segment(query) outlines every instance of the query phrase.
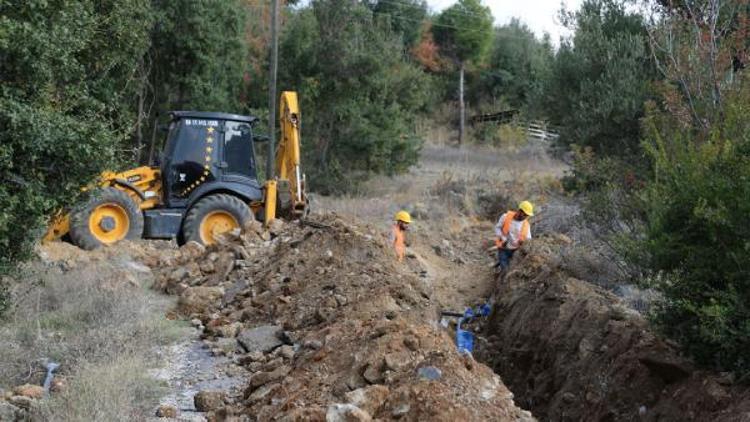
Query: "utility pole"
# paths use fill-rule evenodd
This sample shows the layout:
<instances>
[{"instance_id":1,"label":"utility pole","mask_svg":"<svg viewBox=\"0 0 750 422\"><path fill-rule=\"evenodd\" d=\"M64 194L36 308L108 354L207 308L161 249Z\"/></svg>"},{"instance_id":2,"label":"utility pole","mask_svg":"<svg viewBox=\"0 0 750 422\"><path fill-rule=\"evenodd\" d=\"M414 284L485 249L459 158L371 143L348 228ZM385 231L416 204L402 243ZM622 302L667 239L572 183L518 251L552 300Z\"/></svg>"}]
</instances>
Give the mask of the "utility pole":
<instances>
[{"instance_id":1,"label":"utility pole","mask_svg":"<svg viewBox=\"0 0 750 422\"><path fill-rule=\"evenodd\" d=\"M274 174L276 130L277 94L276 90L277 78L278 50L279 0L271 0L271 45L270 64L269 87L269 147L266 170L266 179L271 179Z\"/></svg>"},{"instance_id":2,"label":"utility pole","mask_svg":"<svg viewBox=\"0 0 750 422\"><path fill-rule=\"evenodd\" d=\"M460 119L459 128L459 133L458 142L460 148L463 144L465 133L465 113L464 90L464 61L462 60L460 64L459 96L459 115Z\"/></svg>"}]
</instances>

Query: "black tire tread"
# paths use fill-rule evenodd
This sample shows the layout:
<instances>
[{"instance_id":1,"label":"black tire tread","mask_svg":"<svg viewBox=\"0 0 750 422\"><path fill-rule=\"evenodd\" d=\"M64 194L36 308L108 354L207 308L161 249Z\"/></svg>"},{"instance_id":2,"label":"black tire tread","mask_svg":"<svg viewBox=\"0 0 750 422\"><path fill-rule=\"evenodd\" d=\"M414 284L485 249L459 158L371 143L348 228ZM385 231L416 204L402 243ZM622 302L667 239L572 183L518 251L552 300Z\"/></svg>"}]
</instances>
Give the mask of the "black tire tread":
<instances>
[{"instance_id":1,"label":"black tire tread","mask_svg":"<svg viewBox=\"0 0 750 422\"><path fill-rule=\"evenodd\" d=\"M249 206L237 197L229 194L212 194L197 201L188 211L184 221L182 233L185 242L194 241L202 243L200 236L200 224L206 214L212 211L219 210L229 211L237 220L241 228L250 221L255 219Z\"/></svg>"},{"instance_id":2,"label":"black tire tread","mask_svg":"<svg viewBox=\"0 0 750 422\"><path fill-rule=\"evenodd\" d=\"M92 250L104 245L100 241L96 239L90 231L88 225L90 213L98 206L107 203L115 203L124 208L128 215L130 222L129 230L124 239L132 240L141 239L144 226L144 218L138 204L124 191L111 187L104 188L100 188L93 192L87 202L77 207L71 214L71 218L69 234L73 244L85 250Z\"/></svg>"}]
</instances>

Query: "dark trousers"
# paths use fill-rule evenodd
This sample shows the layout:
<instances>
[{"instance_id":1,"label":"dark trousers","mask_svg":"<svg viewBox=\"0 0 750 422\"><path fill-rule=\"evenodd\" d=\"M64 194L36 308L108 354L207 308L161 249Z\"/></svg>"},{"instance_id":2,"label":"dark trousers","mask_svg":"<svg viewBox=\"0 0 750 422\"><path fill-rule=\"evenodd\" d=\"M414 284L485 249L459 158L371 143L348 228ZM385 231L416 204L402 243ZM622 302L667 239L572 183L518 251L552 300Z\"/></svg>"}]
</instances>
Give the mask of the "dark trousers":
<instances>
[{"instance_id":1,"label":"dark trousers","mask_svg":"<svg viewBox=\"0 0 750 422\"><path fill-rule=\"evenodd\" d=\"M500 248L498 250L497 257L498 261L495 267L499 267L503 270L506 270L509 266L515 250L510 249Z\"/></svg>"}]
</instances>

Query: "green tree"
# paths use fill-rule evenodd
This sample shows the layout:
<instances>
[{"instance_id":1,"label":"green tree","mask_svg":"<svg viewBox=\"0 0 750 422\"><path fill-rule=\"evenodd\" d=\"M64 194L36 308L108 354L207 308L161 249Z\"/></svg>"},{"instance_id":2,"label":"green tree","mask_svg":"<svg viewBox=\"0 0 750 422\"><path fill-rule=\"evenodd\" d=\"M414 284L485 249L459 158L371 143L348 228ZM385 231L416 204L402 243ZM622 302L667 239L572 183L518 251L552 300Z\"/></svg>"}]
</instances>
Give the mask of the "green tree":
<instances>
[{"instance_id":1,"label":"green tree","mask_svg":"<svg viewBox=\"0 0 750 422\"><path fill-rule=\"evenodd\" d=\"M746 380L750 374L750 362L746 357L750 344L750 214L750 125L746 119L750 109L750 90L744 82L740 91L725 93L722 121L714 121L707 138L703 130L679 129L674 117L653 108L647 121L648 132L645 144L653 164L653 178L645 192L646 231L637 246L646 252L644 262L654 275L647 283L664 294L664 300L657 309L656 320L666 333L680 342L699 362L726 370L734 370Z\"/></svg>"},{"instance_id":2,"label":"green tree","mask_svg":"<svg viewBox=\"0 0 750 422\"><path fill-rule=\"evenodd\" d=\"M135 120L132 101L138 88L134 82L139 59L148 48L152 20L150 4L148 0L82 0L78 1L30 0L22 2L0 2L0 140L0 266L8 266L29 256L31 245L41 237L46 223L54 211L75 202L80 193L80 187L93 180L102 169L119 162L118 150L125 147Z\"/></svg>"},{"instance_id":3,"label":"green tree","mask_svg":"<svg viewBox=\"0 0 750 422\"><path fill-rule=\"evenodd\" d=\"M549 74L554 56L552 46L548 34L540 41L527 25L514 18L506 25L495 27L492 46L486 69L480 70L478 80L473 89L479 100L498 99L503 98L514 108L525 108L542 95L545 82L549 79Z\"/></svg>"},{"instance_id":4,"label":"green tree","mask_svg":"<svg viewBox=\"0 0 750 422\"><path fill-rule=\"evenodd\" d=\"M555 58L550 77L541 101L545 111L552 122L561 126L561 142L591 147L596 153L621 156L639 154L640 126L639 122L643 115L643 103L652 97L651 84L657 77L648 46L648 36L643 17L637 13L626 8L627 0L586 0L578 11L569 16L568 26L576 29L571 40L563 40Z\"/></svg>"},{"instance_id":5,"label":"green tree","mask_svg":"<svg viewBox=\"0 0 750 422\"><path fill-rule=\"evenodd\" d=\"M427 79L423 73L405 58L402 38L387 28L378 26L371 11L363 5L346 0L319 0L294 13L284 29L280 49L280 89L298 90L301 100L303 136L305 140L306 169L312 186L322 192L344 191L373 173L394 173L403 171L416 162L421 141L415 130L416 113L424 106L427 96Z\"/></svg>"},{"instance_id":6,"label":"green tree","mask_svg":"<svg viewBox=\"0 0 750 422\"><path fill-rule=\"evenodd\" d=\"M432 27L434 37L443 54L452 59L457 65L459 69L459 146L463 142L465 127L464 81L466 64L470 62L479 63L484 59L489 50L492 39L492 25L493 19L489 8L482 5L481 0L459 0L456 4L444 10L438 17Z\"/></svg>"},{"instance_id":7,"label":"green tree","mask_svg":"<svg viewBox=\"0 0 750 422\"><path fill-rule=\"evenodd\" d=\"M376 14L376 20L385 19L394 31L402 34L406 48L413 48L420 40L422 25L427 16L427 3L423 0L365 0L365 4Z\"/></svg>"},{"instance_id":8,"label":"green tree","mask_svg":"<svg viewBox=\"0 0 750 422\"><path fill-rule=\"evenodd\" d=\"M244 109L239 100L243 89L243 77L248 61L245 45L245 8L240 0L185 0L177 2L166 0L152 0L156 20L151 36L151 47L145 58L149 67L147 101L154 104L148 120L152 121L155 116L162 116L169 110L188 109L242 113ZM149 155L153 157L154 140L152 139L152 150Z\"/></svg>"}]
</instances>

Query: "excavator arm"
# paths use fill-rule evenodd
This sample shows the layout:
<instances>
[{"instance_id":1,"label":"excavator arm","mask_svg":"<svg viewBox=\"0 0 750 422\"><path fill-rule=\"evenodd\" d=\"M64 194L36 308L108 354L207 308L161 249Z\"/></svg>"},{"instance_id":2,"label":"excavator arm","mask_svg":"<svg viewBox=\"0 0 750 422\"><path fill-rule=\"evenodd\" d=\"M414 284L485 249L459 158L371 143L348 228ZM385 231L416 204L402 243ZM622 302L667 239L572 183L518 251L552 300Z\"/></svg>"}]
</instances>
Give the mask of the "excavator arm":
<instances>
[{"instance_id":1,"label":"excavator arm","mask_svg":"<svg viewBox=\"0 0 750 422\"><path fill-rule=\"evenodd\" d=\"M280 130L281 134L275 157L275 164L276 174L266 182L265 215L265 223L269 222L275 218L277 214L292 218L304 216L308 211L308 201L305 189L305 180L300 168L300 114L297 96L296 92L286 91L281 94L279 109Z\"/></svg>"}]
</instances>

